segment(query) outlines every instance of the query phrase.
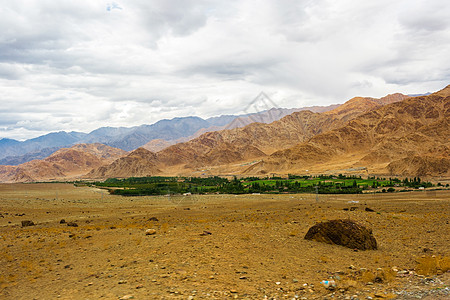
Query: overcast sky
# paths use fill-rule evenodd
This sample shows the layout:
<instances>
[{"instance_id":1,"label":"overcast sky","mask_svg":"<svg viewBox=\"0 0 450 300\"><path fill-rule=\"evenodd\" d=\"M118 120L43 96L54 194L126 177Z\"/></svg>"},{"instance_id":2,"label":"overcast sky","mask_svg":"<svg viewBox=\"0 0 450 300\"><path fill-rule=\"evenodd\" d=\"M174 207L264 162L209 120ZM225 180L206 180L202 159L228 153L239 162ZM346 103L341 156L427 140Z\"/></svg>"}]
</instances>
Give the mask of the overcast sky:
<instances>
[{"instance_id":1,"label":"overcast sky","mask_svg":"<svg viewBox=\"0 0 450 300\"><path fill-rule=\"evenodd\" d=\"M260 92L264 91L278 107L298 107L342 103L354 96L380 97L395 92L407 94L438 91L450 83L450 2L446 0L309 1L281 0L268 1L128 0L113 2L98 0L0 0L0 136L22 140L59 130L88 132L102 126L132 126L153 123L160 119L196 115L204 118L217 115L243 113Z\"/></svg>"}]
</instances>

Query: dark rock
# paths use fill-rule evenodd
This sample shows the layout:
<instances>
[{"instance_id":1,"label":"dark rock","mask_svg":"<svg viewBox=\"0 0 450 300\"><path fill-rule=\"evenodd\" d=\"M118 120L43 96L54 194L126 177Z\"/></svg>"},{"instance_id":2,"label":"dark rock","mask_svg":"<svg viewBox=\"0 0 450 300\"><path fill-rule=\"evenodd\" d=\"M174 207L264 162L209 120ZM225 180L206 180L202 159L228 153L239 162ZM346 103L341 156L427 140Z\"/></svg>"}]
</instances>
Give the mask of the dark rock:
<instances>
[{"instance_id":1,"label":"dark rock","mask_svg":"<svg viewBox=\"0 0 450 300\"><path fill-rule=\"evenodd\" d=\"M211 235L212 233L208 231L203 231L203 233L199 234L202 236Z\"/></svg>"},{"instance_id":2,"label":"dark rock","mask_svg":"<svg viewBox=\"0 0 450 300\"><path fill-rule=\"evenodd\" d=\"M377 249L377 243L372 234L372 231L350 220L338 220L340 219L319 223L311 227L306 234L305 239L332 244L341 245L352 249L367 250L372 250Z\"/></svg>"},{"instance_id":3,"label":"dark rock","mask_svg":"<svg viewBox=\"0 0 450 300\"><path fill-rule=\"evenodd\" d=\"M368 207L367 208L366 206L365 211L370 212L374 212L374 210Z\"/></svg>"},{"instance_id":4,"label":"dark rock","mask_svg":"<svg viewBox=\"0 0 450 300\"><path fill-rule=\"evenodd\" d=\"M65 219L61 219L59 223L61 224L65 224L66 223Z\"/></svg>"},{"instance_id":5,"label":"dark rock","mask_svg":"<svg viewBox=\"0 0 450 300\"><path fill-rule=\"evenodd\" d=\"M158 222L159 221L157 217L152 217L147 220L149 221L153 221Z\"/></svg>"},{"instance_id":6,"label":"dark rock","mask_svg":"<svg viewBox=\"0 0 450 300\"><path fill-rule=\"evenodd\" d=\"M67 222L67 226L76 227L78 227L78 224L75 222Z\"/></svg>"},{"instance_id":7,"label":"dark rock","mask_svg":"<svg viewBox=\"0 0 450 300\"><path fill-rule=\"evenodd\" d=\"M30 220L23 220L25 221L21 221L22 227L33 226L36 224L32 221Z\"/></svg>"}]
</instances>

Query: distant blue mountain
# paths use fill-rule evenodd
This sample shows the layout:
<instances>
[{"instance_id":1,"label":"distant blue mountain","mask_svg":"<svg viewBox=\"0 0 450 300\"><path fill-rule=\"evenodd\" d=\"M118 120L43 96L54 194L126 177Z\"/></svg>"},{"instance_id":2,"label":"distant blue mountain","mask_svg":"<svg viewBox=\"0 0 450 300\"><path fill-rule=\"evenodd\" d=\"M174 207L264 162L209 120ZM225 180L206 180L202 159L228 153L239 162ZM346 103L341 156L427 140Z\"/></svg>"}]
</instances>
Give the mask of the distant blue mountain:
<instances>
[{"instance_id":1,"label":"distant blue mountain","mask_svg":"<svg viewBox=\"0 0 450 300\"><path fill-rule=\"evenodd\" d=\"M59 147L59 148L76 143L87 134L79 132L69 132L61 131L57 132L51 133L35 138L24 141L19 141L11 139L4 139L6 138L0 140L0 159L10 156L20 156L28 153L33 152L39 151L45 148Z\"/></svg>"}]
</instances>

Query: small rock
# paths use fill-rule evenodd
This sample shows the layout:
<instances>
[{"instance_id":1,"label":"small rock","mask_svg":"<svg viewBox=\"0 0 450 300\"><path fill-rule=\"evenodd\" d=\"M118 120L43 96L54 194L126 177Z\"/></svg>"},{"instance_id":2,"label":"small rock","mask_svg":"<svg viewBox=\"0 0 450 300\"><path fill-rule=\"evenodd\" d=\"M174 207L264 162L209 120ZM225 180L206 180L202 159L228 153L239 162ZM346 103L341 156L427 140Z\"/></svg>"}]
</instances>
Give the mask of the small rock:
<instances>
[{"instance_id":1,"label":"small rock","mask_svg":"<svg viewBox=\"0 0 450 300\"><path fill-rule=\"evenodd\" d=\"M365 211L370 212L374 212L374 210L368 207L367 208L366 206Z\"/></svg>"},{"instance_id":2,"label":"small rock","mask_svg":"<svg viewBox=\"0 0 450 300\"><path fill-rule=\"evenodd\" d=\"M127 280L119 280L118 284L126 284L127 282Z\"/></svg>"},{"instance_id":3,"label":"small rock","mask_svg":"<svg viewBox=\"0 0 450 300\"><path fill-rule=\"evenodd\" d=\"M324 287L328 289L333 290L336 288L336 282L333 280L325 280L321 282L320 282Z\"/></svg>"},{"instance_id":4,"label":"small rock","mask_svg":"<svg viewBox=\"0 0 450 300\"><path fill-rule=\"evenodd\" d=\"M65 224L66 223L65 219L61 219L59 223L61 224Z\"/></svg>"},{"instance_id":5,"label":"small rock","mask_svg":"<svg viewBox=\"0 0 450 300\"><path fill-rule=\"evenodd\" d=\"M33 226L36 224L32 221L30 220L23 220L25 221L21 221L22 227Z\"/></svg>"},{"instance_id":6,"label":"small rock","mask_svg":"<svg viewBox=\"0 0 450 300\"><path fill-rule=\"evenodd\" d=\"M149 221L153 221L158 222L159 221L157 217L152 217L147 220Z\"/></svg>"},{"instance_id":7,"label":"small rock","mask_svg":"<svg viewBox=\"0 0 450 300\"><path fill-rule=\"evenodd\" d=\"M208 231L202 231L204 232L200 234L201 236L212 235L212 233Z\"/></svg>"},{"instance_id":8,"label":"small rock","mask_svg":"<svg viewBox=\"0 0 450 300\"><path fill-rule=\"evenodd\" d=\"M247 279L247 277L246 276L243 276L239 277L239 279Z\"/></svg>"},{"instance_id":9,"label":"small rock","mask_svg":"<svg viewBox=\"0 0 450 300\"><path fill-rule=\"evenodd\" d=\"M282 283L280 282L275 282L276 285L280 285Z\"/></svg>"},{"instance_id":10,"label":"small rock","mask_svg":"<svg viewBox=\"0 0 450 300\"><path fill-rule=\"evenodd\" d=\"M147 229L145 232L146 235L155 235L156 234L156 230L154 229Z\"/></svg>"},{"instance_id":11,"label":"small rock","mask_svg":"<svg viewBox=\"0 0 450 300\"><path fill-rule=\"evenodd\" d=\"M75 222L67 222L67 226L74 227L78 227L78 224Z\"/></svg>"},{"instance_id":12,"label":"small rock","mask_svg":"<svg viewBox=\"0 0 450 300\"><path fill-rule=\"evenodd\" d=\"M138 284L136 287L136 289L140 289L144 287L144 285L142 284Z\"/></svg>"},{"instance_id":13,"label":"small rock","mask_svg":"<svg viewBox=\"0 0 450 300\"><path fill-rule=\"evenodd\" d=\"M291 281L293 281L293 283L298 283L299 281L299 280L295 278Z\"/></svg>"},{"instance_id":14,"label":"small rock","mask_svg":"<svg viewBox=\"0 0 450 300\"><path fill-rule=\"evenodd\" d=\"M134 296L132 295L126 295L121 297L120 296L119 300L123 300L134 299Z\"/></svg>"}]
</instances>

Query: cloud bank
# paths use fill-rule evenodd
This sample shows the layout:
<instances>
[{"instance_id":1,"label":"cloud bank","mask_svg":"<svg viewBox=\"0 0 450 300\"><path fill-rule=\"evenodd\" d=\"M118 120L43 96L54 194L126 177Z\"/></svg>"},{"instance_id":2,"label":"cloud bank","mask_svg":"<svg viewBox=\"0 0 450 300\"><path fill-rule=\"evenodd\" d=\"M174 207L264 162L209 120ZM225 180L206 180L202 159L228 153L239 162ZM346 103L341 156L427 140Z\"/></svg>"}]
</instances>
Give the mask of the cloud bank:
<instances>
[{"instance_id":1,"label":"cloud bank","mask_svg":"<svg viewBox=\"0 0 450 300\"><path fill-rule=\"evenodd\" d=\"M148 0L106 2L100 1L0 0L0 132L0 137L24 139L59 130L88 132L102 126L130 126L153 123L160 119L191 115L207 117L223 114L241 113L262 90L280 107L295 107L341 103L354 96L380 97L392 92L419 93L438 90L450 83L450 7L446 0L386 1L300 1L296 0L266 1Z\"/></svg>"}]
</instances>

